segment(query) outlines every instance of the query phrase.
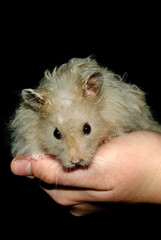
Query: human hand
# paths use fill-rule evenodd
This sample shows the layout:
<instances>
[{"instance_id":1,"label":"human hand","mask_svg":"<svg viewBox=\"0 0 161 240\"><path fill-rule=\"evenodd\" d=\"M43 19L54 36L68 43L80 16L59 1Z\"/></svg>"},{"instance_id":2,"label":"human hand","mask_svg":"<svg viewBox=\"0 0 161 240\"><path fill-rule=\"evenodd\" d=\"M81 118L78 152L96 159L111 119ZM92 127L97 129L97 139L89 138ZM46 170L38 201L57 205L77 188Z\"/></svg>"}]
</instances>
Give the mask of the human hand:
<instances>
[{"instance_id":1,"label":"human hand","mask_svg":"<svg viewBox=\"0 0 161 240\"><path fill-rule=\"evenodd\" d=\"M68 187L68 188L43 189L57 202L63 205L72 205L74 208L73 213L76 215L82 215L89 211L89 202L114 202L118 201L131 202L144 202L161 203L161 134L156 132L148 131L138 131L123 135L113 139L100 147L96 153L92 162L88 169L79 169L71 171L67 171L62 167L60 162L49 156L36 160L28 158L23 158L23 156L13 159L11 166L13 173L26 176L32 175L46 182ZM74 189L70 189L69 187L74 187Z\"/></svg>"}]
</instances>

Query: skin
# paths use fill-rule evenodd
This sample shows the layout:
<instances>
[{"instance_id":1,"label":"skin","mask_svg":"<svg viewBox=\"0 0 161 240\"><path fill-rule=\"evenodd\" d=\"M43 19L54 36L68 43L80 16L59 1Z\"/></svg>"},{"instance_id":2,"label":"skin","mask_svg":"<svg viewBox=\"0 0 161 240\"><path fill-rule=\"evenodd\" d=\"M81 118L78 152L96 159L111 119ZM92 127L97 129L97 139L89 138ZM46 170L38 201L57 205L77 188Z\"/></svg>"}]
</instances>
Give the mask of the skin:
<instances>
[{"instance_id":1,"label":"skin","mask_svg":"<svg viewBox=\"0 0 161 240\"><path fill-rule=\"evenodd\" d=\"M11 163L11 169L14 174L24 176L34 176L50 184L62 185L67 188L58 187L51 189L44 189L53 199L53 200L62 205L73 207L71 212L75 215L80 216L96 210L94 206L90 203L115 201L136 203L139 202L156 203L161 204L161 133L150 131L137 131L112 139L107 143L99 147L90 166L86 169L79 169L71 171L67 171L61 166L60 162L54 159L50 156L46 156L37 160L32 158L20 156L13 159ZM74 190L68 187L74 187Z\"/></svg>"}]
</instances>

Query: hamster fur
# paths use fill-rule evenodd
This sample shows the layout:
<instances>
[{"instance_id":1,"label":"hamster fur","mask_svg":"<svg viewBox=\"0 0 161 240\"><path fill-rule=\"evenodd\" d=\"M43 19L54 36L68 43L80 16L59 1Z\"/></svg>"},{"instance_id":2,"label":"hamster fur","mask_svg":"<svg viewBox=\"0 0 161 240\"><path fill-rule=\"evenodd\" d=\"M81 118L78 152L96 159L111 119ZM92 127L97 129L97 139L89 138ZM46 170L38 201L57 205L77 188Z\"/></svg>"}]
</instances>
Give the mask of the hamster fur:
<instances>
[{"instance_id":1,"label":"hamster fur","mask_svg":"<svg viewBox=\"0 0 161 240\"><path fill-rule=\"evenodd\" d=\"M26 89L22 90L22 101L10 123L12 142L11 144L13 156L20 155L31 155L38 156L42 154L48 154L56 156L61 162L63 166L67 168L80 167L84 167L89 165L96 150L100 143L122 134L141 129L148 129L161 131L161 126L154 120L148 107L145 101L145 94L135 85L125 83L119 76L108 69L98 65L95 59L89 57L84 59L78 58L73 58L68 63L64 64L50 72L47 70L37 89Z\"/></svg>"}]
</instances>

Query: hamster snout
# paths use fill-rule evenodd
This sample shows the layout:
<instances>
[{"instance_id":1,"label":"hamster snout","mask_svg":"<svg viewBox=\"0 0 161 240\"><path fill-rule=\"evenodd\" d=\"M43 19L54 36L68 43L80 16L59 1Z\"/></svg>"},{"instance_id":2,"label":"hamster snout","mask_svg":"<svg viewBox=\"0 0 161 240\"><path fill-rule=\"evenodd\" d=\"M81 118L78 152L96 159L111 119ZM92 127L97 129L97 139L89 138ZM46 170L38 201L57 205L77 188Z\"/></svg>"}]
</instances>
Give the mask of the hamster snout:
<instances>
[{"instance_id":1,"label":"hamster snout","mask_svg":"<svg viewBox=\"0 0 161 240\"><path fill-rule=\"evenodd\" d=\"M61 161L63 166L67 168L83 167L87 167L89 165L91 158L90 160L90 155L87 149L87 145L86 147L83 142L79 141L78 143L75 138L71 137L67 140L66 140L64 148L64 152L61 153L63 154L58 156L60 156L60 161Z\"/></svg>"}]
</instances>

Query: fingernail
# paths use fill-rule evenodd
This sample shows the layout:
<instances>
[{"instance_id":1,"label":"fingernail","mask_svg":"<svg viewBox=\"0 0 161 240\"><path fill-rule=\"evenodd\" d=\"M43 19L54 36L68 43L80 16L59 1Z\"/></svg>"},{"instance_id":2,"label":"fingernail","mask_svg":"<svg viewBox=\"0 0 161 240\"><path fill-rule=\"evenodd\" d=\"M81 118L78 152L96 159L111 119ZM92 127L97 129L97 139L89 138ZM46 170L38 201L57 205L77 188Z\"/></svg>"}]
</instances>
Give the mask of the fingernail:
<instances>
[{"instance_id":1,"label":"fingernail","mask_svg":"<svg viewBox=\"0 0 161 240\"><path fill-rule=\"evenodd\" d=\"M11 163L11 169L14 174L22 176L30 176L32 175L31 168L31 163L29 161L25 160L13 160Z\"/></svg>"}]
</instances>

